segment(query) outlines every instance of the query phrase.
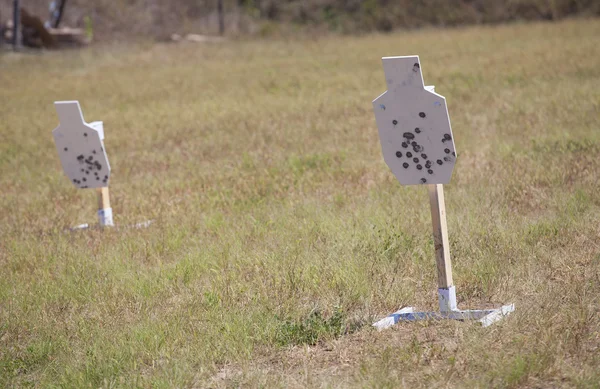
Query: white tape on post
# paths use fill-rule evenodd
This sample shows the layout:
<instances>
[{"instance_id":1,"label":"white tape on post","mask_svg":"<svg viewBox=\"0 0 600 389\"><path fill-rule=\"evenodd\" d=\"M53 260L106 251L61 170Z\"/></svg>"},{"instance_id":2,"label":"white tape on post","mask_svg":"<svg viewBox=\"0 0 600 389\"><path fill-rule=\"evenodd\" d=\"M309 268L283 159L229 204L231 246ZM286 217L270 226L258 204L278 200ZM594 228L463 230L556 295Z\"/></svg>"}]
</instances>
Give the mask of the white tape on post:
<instances>
[{"instance_id":1,"label":"white tape on post","mask_svg":"<svg viewBox=\"0 0 600 389\"><path fill-rule=\"evenodd\" d=\"M102 226L114 226L113 219L112 208L104 208L106 209L102 209L98 210L98 214L99 224Z\"/></svg>"},{"instance_id":2,"label":"white tape on post","mask_svg":"<svg viewBox=\"0 0 600 389\"><path fill-rule=\"evenodd\" d=\"M440 310L443 314L444 312L457 311L457 303L455 286L451 286L447 288L438 288L438 298Z\"/></svg>"}]
</instances>

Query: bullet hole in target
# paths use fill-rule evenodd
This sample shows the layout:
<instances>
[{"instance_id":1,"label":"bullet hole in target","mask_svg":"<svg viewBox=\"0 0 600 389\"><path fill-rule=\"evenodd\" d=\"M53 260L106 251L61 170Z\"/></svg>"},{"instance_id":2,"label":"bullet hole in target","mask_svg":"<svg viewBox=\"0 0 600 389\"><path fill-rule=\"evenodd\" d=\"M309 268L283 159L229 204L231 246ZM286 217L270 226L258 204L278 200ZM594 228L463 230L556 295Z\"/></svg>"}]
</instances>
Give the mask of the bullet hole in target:
<instances>
[{"instance_id":1,"label":"bullet hole in target","mask_svg":"<svg viewBox=\"0 0 600 389\"><path fill-rule=\"evenodd\" d=\"M93 152L91 153L96 154L96 151L94 150L91 151Z\"/></svg>"},{"instance_id":2,"label":"bullet hole in target","mask_svg":"<svg viewBox=\"0 0 600 389\"><path fill-rule=\"evenodd\" d=\"M403 162L403 166L405 169L409 167L409 164L405 162L404 164Z\"/></svg>"},{"instance_id":3,"label":"bullet hole in target","mask_svg":"<svg viewBox=\"0 0 600 389\"><path fill-rule=\"evenodd\" d=\"M405 142L402 142L402 146L403 148L407 148L408 146L409 145Z\"/></svg>"},{"instance_id":4,"label":"bullet hole in target","mask_svg":"<svg viewBox=\"0 0 600 389\"><path fill-rule=\"evenodd\" d=\"M405 132L404 134L403 132L403 137L407 139L413 139L415 138L414 134L413 134L409 132Z\"/></svg>"},{"instance_id":5,"label":"bullet hole in target","mask_svg":"<svg viewBox=\"0 0 600 389\"><path fill-rule=\"evenodd\" d=\"M77 155L77 159L79 162L83 162L84 158L84 157L83 155L79 155L78 157Z\"/></svg>"},{"instance_id":6,"label":"bullet hole in target","mask_svg":"<svg viewBox=\"0 0 600 389\"><path fill-rule=\"evenodd\" d=\"M394 119L392 122L394 126L398 124L398 121Z\"/></svg>"},{"instance_id":7,"label":"bullet hole in target","mask_svg":"<svg viewBox=\"0 0 600 389\"><path fill-rule=\"evenodd\" d=\"M83 133L84 137L87 137L87 133Z\"/></svg>"},{"instance_id":8,"label":"bullet hole in target","mask_svg":"<svg viewBox=\"0 0 600 389\"><path fill-rule=\"evenodd\" d=\"M445 150L444 148L444 152L447 154L451 153L450 152L450 151L447 147Z\"/></svg>"},{"instance_id":9,"label":"bullet hole in target","mask_svg":"<svg viewBox=\"0 0 600 389\"><path fill-rule=\"evenodd\" d=\"M413 67L413 71L416 72L418 72L420 67L421 66L417 63L415 63Z\"/></svg>"},{"instance_id":10,"label":"bullet hole in target","mask_svg":"<svg viewBox=\"0 0 600 389\"><path fill-rule=\"evenodd\" d=\"M414 131L418 134L421 132L421 129L417 127Z\"/></svg>"},{"instance_id":11,"label":"bullet hole in target","mask_svg":"<svg viewBox=\"0 0 600 389\"><path fill-rule=\"evenodd\" d=\"M450 135L448 134L444 134L444 139L446 140L450 140L452 139Z\"/></svg>"},{"instance_id":12,"label":"bullet hole in target","mask_svg":"<svg viewBox=\"0 0 600 389\"><path fill-rule=\"evenodd\" d=\"M406 155L409 159L410 158L412 157L412 153L408 152L407 151Z\"/></svg>"},{"instance_id":13,"label":"bullet hole in target","mask_svg":"<svg viewBox=\"0 0 600 389\"><path fill-rule=\"evenodd\" d=\"M422 155L421 153L421 157L424 159L427 159L427 155L423 153Z\"/></svg>"},{"instance_id":14,"label":"bullet hole in target","mask_svg":"<svg viewBox=\"0 0 600 389\"><path fill-rule=\"evenodd\" d=\"M425 118L426 116L427 115L423 112L420 112L419 115L421 118Z\"/></svg>"},{"instance_id":15,"label":"bullet hole in target","mask_svg":"<svg viewBox=\"0 0 600 389\"><path fill-rule=\"evenodd\" d=\"M423 184L427 182L428 181L424 178L421 178L421 183L423 183Z\"/></svg>"},{"instance_id":16,"label":"bullet hole in target","mask_svg":"<svg viewBox=\"0 0 600 389\"><path fill-rule=\"evenodd\" d=\"M417 158L413 158L413 162L418 163L419 161L419 159Z\"/></svg>"},{"instance_id":17,"label":"bullet hole in target","mask_svg":"<svg viewBox=\"0 0 600 389\"><path fill-rule=\"evenodd\" d=\"M433 170L429 169L428 172L429 174L433 174Z\"/></svg>"},{"instance_id":18,"label":"bullet hole in target","mask_svg":"<svg viewBox=\"0 0 600 389\"><path fill-rule=\"evenodd\" d=\"M66 147L65 146L64 151L68 151L68 148Z\"/></svg>"},{"instance_id":19,"label":"bullet hole in target","mask_svg":"<svg viewBox=\"0 0 600 389\"><path fill-rule=\"evenodd\" d=\"M402 153L399 151L397 151L395 155L396 155L397 158L401 158L402 157Z\"/></svg>"},{"instance_id":20,"label":"bullet hole in target","mask_svg":"<svg viewBox=\"0 0 600 389\"><path fill-rule=\"evenodd\" d=\"M419 164L416 166L418 170L422 170L422 165Z\"/></svg>"},{"instance_id":21,"label":"bullet hole in target","mask_svg":"<svg viewBox=\"0 0 600 389\"><path fill-rule=\"evenodd\" d=\"M442 165L443 164L442 160L439 159L436 161L438 165Z\"/></svg>"},{"instance_id":22,"label":"bullet hole in target","mask_svg":"<svg viewBox=\"0 0 600 389\"><path fill-rule=\"evenodd\" d=\"M444 156L444 161L449 162L451 161L451 158L447 156L445 158Z\"/></svg>"},{"instance_id":23,"label":"bullet hole in target","mask_svg":"<svg viewBox=\"0 0 600 389\"><path fill-rule=\"evenodd\" d=\"M453 150L452 155L455 156L456 156L456 154Z\"/></svg>"}]
</instances>

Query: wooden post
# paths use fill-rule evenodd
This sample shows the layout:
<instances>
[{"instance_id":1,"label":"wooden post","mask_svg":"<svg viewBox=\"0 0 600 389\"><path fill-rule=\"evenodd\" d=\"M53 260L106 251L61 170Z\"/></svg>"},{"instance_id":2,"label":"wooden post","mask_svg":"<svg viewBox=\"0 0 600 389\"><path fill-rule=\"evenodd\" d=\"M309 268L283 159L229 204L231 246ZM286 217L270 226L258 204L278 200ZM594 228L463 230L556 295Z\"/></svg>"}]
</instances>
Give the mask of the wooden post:
<instances>
[{"instance_id":1,"label":"wooden post","mask_svg":"<svg viewBox=\"0 0 600 389\"><path fill-rule=\"evenodd\" d=\"M58 5L58 9L55 9L51 16L52 24L51 28L58 28L61 21L66 3L67 0L61 0Z\"/></svg>"},{"instance_id":2,"label":"wooden post","mask_svg":"<svg viewBox=\"0 0 600 389\"><path fill-rule=\"evenodd\" d=\"M223 0L217 0L218 22L219 20L219 33L221 36L224 35L225 30L224 17Z\"/></svg>"},{"instance_id":3,"label":"wooden post","mask_svg":"<svg viewBox=\"0 0 600 389\"><path fill-rule=\"evenodd\" d=\"M98 209L101 210L109 208L111 208L110 203L109 192L109 188L107 187L103 187L101 188L97 188L98 200Z\"/></svg>"},{"instance_id":4,"label":"wooden post","mask_svg":"<svg viewBox=\"0 0 600 389\"><path fill-rule=\"evenodd\" d=\"M451 263L448 236L445 205L443 188L443 184L429 184L428 188L432 220L434 243L438 277L438 288L443 289L447 289L453 286Z\"/></svg>"},{"instance_id":5,"label":"wooden post","mask_svg":"<svg viewBox=\"0 0 600 389\"><path fill-rule=\"evenodd\" d=\"M14 39L13 46L13 51L17 51L21 48L22 40L21 12L20 7L20 0L13 0L13 41Z\"/></svg>"}]
</instances>

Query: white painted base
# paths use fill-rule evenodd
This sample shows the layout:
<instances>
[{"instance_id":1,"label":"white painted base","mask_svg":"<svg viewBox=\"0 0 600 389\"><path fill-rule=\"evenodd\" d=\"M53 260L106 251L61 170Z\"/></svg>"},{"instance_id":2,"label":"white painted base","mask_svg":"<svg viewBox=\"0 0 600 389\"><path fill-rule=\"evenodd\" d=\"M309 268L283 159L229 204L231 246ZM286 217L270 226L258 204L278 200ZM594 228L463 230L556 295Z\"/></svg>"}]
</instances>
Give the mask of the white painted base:
<instances>
[{"instance_id":1,"label":"white painted base","mask_svg":"<svg viewBox=\"0 0 600 389\"><path fill-rule=\"evenodd\" d=\"M448 288L438 288L438 299L440 310L440 312L445 312L456 311L457 309L456 291L455 286L451 286Z\"/></svg>"},{"instance_id":2,"label":"white painted base","mask_svg":"<svg viewBox=\"0 0 600 389\"><path fill-rule=\"evenodd\" d=\"M150 226L154 221L155 220L148 220L148 221L137 223L131 227L134 228L138 229L141 228L146 228Z\"/></svg>"},{"instance_id":3,"label":"white painted base","mask_svg":"<svg viewBox=\"0 0 600 389\"><path fill-rule=\"evenodd\" d=\"M149 220L147 221L138 223L130 225L124 225L126 226L118 225L116 226L113 224L110 225L118 229L121 228L132 228L136 229L147 228L152 224L154 223L154 220ZM69 228L70 231L82 230L87 229L100 227L104 227L103 226L100 222L99 226L94 225L90 225L86 223L87 224L82 224Z\"/></svg>"},{"instance_id":4,"label":"white painted base","mask_svg":"<svg viewBox=\"0 0 600 389\"><path fill-rule=\"evenodd\" d=\"M86 229L90 227L89 224L85 223L83 224L82 224L75 226L69 229L71 230L75 230Z\"/></svg>"},{"instance_id":5,"label":"white painted base","mask_svg":"<svg viewBox=\"0 0 600 389\"><path fill-rule=\"evenodd\" d=\"M380 320L373 324L379 331L390 327L401 321L436 320L448 319L459 320L476 320L480 322L484 328L500 320L515 310L514 304L509 304L497 309L485 310L455 310L437 313L438 312L414 312L414 307L405 307L387 317Z\"/></svg>"},{"instance_id":6,"label":"white painted base","mask_svg":"<svg viewBox=\"0 0 600 389\"><path fill-rule=\"evenodd\" d=\"M112 210L112 208L106 208L104 209L98 210L98 214L99 224L104 227L105 226L110 226L110 227L114 226Z\"/></svg>"}]
</instances>

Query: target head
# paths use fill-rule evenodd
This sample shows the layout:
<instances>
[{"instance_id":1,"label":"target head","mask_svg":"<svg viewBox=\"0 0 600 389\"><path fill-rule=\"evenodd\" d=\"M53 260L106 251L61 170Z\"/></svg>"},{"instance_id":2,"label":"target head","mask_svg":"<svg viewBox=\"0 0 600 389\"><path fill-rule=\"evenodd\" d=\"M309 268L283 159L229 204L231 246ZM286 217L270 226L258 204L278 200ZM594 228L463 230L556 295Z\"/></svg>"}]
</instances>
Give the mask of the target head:
<instances>
[{"instance_id":1,"label":"target head","mask_svg":"<svg viewBox=\"0 0 600 389\"><path fill-rule=\"evenodd\" d=\"M85 123L78 101L62 101L54 103L60 121L59 125L52 133L64 172L78 189L107 187L110 176L110 167L103 143L103 131L101 122Z\"/></svg>"},{"instance_id":2,"label":"target head","mask_svg":"<svg viewBox=\"0 0 600 389\"><path fill-rule=\"evenodd\" d=\"M384 159L401 185L447 184L450 180L456 159L456 152L445 98L434 92L434 86L424 86L419 56L404 56L402 57L384 57L382 61L388 90L374 100L373 105Z\"/></svg>"}]
</instances>

